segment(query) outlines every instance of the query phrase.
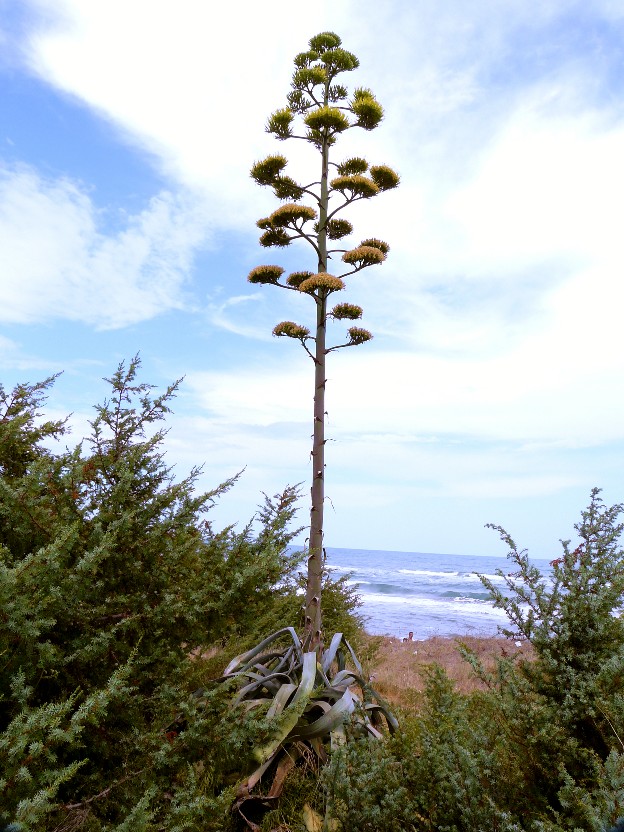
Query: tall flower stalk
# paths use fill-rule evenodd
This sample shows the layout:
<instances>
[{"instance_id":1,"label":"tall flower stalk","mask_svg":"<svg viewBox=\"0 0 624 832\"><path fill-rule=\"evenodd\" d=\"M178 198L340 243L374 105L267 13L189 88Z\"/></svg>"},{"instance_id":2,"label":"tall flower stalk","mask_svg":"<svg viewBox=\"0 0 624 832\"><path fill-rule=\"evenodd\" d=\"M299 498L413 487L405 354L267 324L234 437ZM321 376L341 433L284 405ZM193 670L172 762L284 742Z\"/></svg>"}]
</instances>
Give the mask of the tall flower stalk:
<instances>
[{"instance_id":1,"label":"tall flower stalk","mask_svg":"<svg viewBox=\"0 0 624 832\"><path fill-rule=\"evenodd\" d=\"M267 217L256 222L261 231L260 244L264 247L287 247L295 240L304 240L315 251L316 271L298 271L288 274L280 265L259 265L250 272L248 281L255 284L267 284L308 295L313 299L316 309L314 330L293 321L283 321L273 328L273 335L298 340L314 363L314 401L310 530L305 615L305 635L311 649L316 650L322 642L321 593L323 565L325 478L325 399L327 355L333 351L362 344L373 338L369 331L356 325L349 326L345 341L328 346L327 321L359 321L363 308L351 303L339 303L328 311L329 296L346 289L345 279L385 260L389 250L388 244L376 238L364 239L354 248L332 247L353 233L353 225L339 214L356 202L370 199L399 185L399 176L387 165L371 165L363 158L355 157L336 162L329 158L340 135L353 128L376 129L383 117L383 109L369 88L357 88L351 93L336 80L339 75L356 69L360 64L355 55L341 48L341 39L333 32L323 32L309 40L309 50L297 55L287 106L270 115L266 129L279 140L302 139L314 147L319 154L320 179L302 185L284 172L288 161L282 154L272 155L252 165L251 176L259 185L271 187L282 204ZM336 261L339 254L346 270L337 276L329 272L329 260Z\"/></svg>"}]
</instances>

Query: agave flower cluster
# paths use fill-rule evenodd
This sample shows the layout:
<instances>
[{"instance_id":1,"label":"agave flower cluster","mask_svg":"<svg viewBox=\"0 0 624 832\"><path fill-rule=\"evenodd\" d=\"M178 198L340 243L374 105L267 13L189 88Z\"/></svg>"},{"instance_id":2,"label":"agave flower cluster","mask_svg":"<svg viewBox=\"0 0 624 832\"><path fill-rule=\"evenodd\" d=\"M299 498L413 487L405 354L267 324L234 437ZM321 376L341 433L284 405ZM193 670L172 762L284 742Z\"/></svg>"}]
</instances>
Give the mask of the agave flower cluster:
<instances>
[{"instance_id":1,"label":"agave flower cluster","mask_svg":"<svg viewBox=\"0 0 624 832\"><path fill-rule=\"evenodd\" d=\"M357 157L335 163L330 161L327 152L339 135L352 128L374 129L383 118L383 108L369 89L357 88L350 97L346 88L334 82L338 74L356 69L360 63L355 55L341 48L340 38L332 33L323 33L310 40L310 49L297 55L288 106L273 113L268 120L267 130L280 140L292 138L304 139L316 146L326 158L326 170L321 170L321 181L301 184L285 173L288 161L284 155L275 154L255 163L250 174L259 185L271 187L276 197L285 202L268 216L258 220L257 225L263 232L259 241L263 247L288 247L294 240L303 239L314 249L318 263L318 272L294 272L281 281L284 271L278 266L259 266L250 272L248 280L253 283L268 283L311 295L322 305L331 294L346 288L345 278L369 266L382 264L390 250L388 244L378 239L365 239L352 249L327 249L327 241L338 241L353 234L353 226L349 221L337 215L354 202L371 198L400 184L398 175L387 165L369 165L365 159ZM304 342L315 338L307 327L286 322L276 325L272 333ZM328 275L328 261L338 254L349 270L346 274ZM334 348L362 343L373 336L363 337L364 329L356 328L356 338L350 330L348 341ZM334 308L330 314L336 321L344 317ZM298 115L303 129L300 133L294 129ZM337 175L328 175L332 167ZM305 198L312 204L301 204Z\"/></svg>"}]
</instances>

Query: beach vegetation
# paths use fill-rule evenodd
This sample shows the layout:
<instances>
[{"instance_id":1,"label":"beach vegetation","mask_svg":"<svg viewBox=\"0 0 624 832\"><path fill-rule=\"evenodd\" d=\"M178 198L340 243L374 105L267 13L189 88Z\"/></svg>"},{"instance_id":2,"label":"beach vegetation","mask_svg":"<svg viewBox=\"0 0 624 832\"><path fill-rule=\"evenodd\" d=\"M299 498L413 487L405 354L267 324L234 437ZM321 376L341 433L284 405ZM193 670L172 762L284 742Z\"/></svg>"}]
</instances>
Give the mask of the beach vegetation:
<instances>
[{"instance_id":1,"label":"beach vegetation","mask_svg":"<svg viewBox=\"0 0 624 832\"><path fill-rule=\"evenodd\" d=\"M563 554L552 561L552 573L542 573L502 527L495 527L509 551L510 570L498 570L505 588L482 576L493 602L507 613L508 625L502 628L505 639L459 639L453 642L441 639L418 646L416 659L412 644L396 644L376 686L401 705L401 731L376 747L366 743L342 748L322 777L327 801L345 829L496 830L507 832L606 832L624 827L624 746L621 728L624 721L624 631L621 614L624 603L624 551L621 544L623 505L605 507L596 488L575 529L578 542L562 541ZM424 683L410 693L396 689L396 677L407 679L406 669L418 662Z\"/></svg>"},{"instance_id":2,"label":"beach vegetation","mask_svg":"<svg viewBox=\"0 0 624 832\"><path fill-rule=\"evenodd\" d=\"M163 459L164 424L178 385L158 394L138 378L140 363L135 358L108 378L109 395L95 410L88 436L69 449L67 421L45 419L44 407L53 379L0 392L0 828L17 832L234 831L242 826L262 831L326 829L534 832L602 832L618 828L624 813L624 682L622 506L605 507L596 489L576 528L577 542L565 543L549 574L542 574L502 528L498 530L509 551L511 569L501 572L505 587L485 581L495 602L508 613L507 638L448 640L403 644L365 637L357 593L346 581L324 577L324 619L339 634L321 652L321 675L302 649L297 630L287 628L278 653L291 647L292 698L272 696L253 663L269 667L274 641L257 650L262 633L277 631L285 620L303 620L300 558L291 546L297 489L264 498L252 523L216 530L210 519L210 506L236 484L233 479L207 493L196 493L197 470L177 482ZM397 731L379 734L379 722L397 724L382 699L388 697L401 718ZM271 787L258 794L249 786L265 764ZM418 684L407 671L417 663L420 669ZM363 653L370 664L357 666Z\"/></svg>"},{"instance_id":3,"label":"beach vegetation","mask_svg":"<svg viewBox=\"0 0 624 832\"><path fill-rule=\"evenodd\" d=\"M0 830L12 822L19 830L228 828L232 780L268 727L260 716L243 720L231 709L231 691L224 685L193 697L210 671L210 655L235 653L258 639L258 622L276 621L284 610L299 610L299 557L288 547L298 528L291 528L297 497L296 487L264 500L253 520L240 527L214 528L209 510L234 484L236 476L206 493L196 491L199 468L177 482L163 458L164 422L179 385L175 383L159 394L138 378L140 363L136 357L108 378L109 396L95 408L89 434L73 448L62 447L69 437L66 420L46 420L42 409L54 378L0 392ZM327 580L337 619L344 619L352 602Z\"/></svg>"}]
</instances>

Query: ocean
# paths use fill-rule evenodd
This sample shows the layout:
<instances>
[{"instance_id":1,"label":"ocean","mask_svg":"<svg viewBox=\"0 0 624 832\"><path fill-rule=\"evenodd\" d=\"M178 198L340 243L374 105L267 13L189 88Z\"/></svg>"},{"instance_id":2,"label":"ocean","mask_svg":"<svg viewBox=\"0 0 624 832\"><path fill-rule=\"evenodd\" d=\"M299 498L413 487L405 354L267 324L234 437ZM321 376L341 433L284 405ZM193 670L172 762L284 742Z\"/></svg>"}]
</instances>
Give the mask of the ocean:
<instances>
[{"instance_id":1,"label":"ocean","mask_svg":"<svg viewBox=\"0 0 624 832\"><path fill-rule=\"evenodd\" d=\"M507 573L514 571L514 564L505 557L491 557L433 553L327 548L327 566L335 577L351 572L350 583L355 586L362 601L361 613L366 617L366 630L372 634L406 637L411 630L417 640L436 635L448 637L458 635L496 636L500 625L509 626L504 611L493 608L486 590L476 573L484 574L502 588L505 583L495 574L498 567ZM546 574L552 572L548 560L534 559L533 563Z\"/></svg>"}]
</instances>

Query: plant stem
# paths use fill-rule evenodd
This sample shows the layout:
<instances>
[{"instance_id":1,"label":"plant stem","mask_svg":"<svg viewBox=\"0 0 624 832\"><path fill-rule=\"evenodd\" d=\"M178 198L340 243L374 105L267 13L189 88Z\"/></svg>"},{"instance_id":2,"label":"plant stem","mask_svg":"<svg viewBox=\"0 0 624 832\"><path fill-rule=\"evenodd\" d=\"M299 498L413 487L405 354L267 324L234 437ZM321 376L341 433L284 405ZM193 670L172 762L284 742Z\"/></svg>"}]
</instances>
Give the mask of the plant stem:
<instances>
[{"instance_id":1,"label":"plant stem","mask_svg":"<svg viewBox=\"0 0 624 832\"><path fill-rule=\"evenodd\" d=\"M324 489L325 413L327 291L321 288L316 299L317 312L315 346L314 415L312 461L311 511L307 585L306 594L305 623L306 634L310 639L310 649L319 650L322 644L321 596L323 561ZM321 147L322 162L318 241L318 273L327 272L327 220L329 195L328 184L329 158L329 142L326 136ZM327 105L329 98L329 82L325 85L324 104Z\"/></svg>"}]
</instances>

